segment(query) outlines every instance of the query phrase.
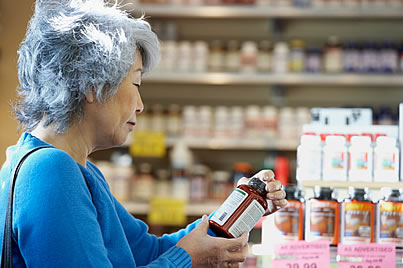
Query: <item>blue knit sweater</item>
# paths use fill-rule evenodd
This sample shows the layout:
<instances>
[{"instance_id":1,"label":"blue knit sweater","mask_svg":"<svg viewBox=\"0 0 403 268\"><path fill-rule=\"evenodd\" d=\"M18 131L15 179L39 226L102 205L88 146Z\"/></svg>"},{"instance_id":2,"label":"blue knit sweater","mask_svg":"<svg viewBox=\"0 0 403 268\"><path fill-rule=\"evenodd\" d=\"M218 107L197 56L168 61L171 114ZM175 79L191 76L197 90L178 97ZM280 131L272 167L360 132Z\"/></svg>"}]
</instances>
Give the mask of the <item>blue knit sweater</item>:
<instances>
[{"instance_id":1,"label":"blue knit sweater","mask_svg":"<svg viewBox=\"0 0 403 268\"><path fill-rule=\"evenodd\" d=\"M176 233L158 238L148 233L148 228L146 224L130 215L127 211L112 195L103 176L93 163L88 162L86 167L79 164L70 156L66 153L53 147L40 150L29 156L22 166L16 184L14 201L13 228L13 233L16 244L13 248L13 259L15 267L137 267L141 266L152 267L191 267L191 258L184 249L175 246L177 241L187 234L197 225L199 221ZM7 159L0 172L0 241L3 241L3 232L10 180L12 171L18 161L29 149L47 144L28 133L24 133L17 144L7 149ZM91 189L91 194L85 181Z\"/></svg>"}]
</instances>

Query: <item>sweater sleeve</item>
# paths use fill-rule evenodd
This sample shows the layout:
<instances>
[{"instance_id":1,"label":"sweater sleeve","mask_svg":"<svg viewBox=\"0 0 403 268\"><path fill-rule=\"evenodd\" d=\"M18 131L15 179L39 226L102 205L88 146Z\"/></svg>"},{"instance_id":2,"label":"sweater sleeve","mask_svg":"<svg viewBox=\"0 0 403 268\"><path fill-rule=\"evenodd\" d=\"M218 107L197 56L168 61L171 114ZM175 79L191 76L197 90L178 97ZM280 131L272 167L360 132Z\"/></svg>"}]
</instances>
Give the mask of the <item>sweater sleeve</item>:
<instances>
[{"instance_id":1,"label":"sweater sleeve","mask_svg":"<svg viewBox=\"0 0 403 268\"><path fill-rule=\"evenodd\" d=\"M91 195L78 165L68 154L56 149L45 149L32 154L23 164L17 179L15 191L14 218L13 231L27 267L112 267L111 263L108 258L101 231L97 219L97 212L93 204Z\"/></svg>"},{"instance_id":2,"label":"sweater sleeve","mask_svg":"<svg viewBox=\"0 0 403 268\"><path fill-rule=\"evenodd\" d=\"M140 220L134 218L121 204L118 200L114 199L116 208L134 257L136 262L139 266L150 265L146 267L191 267L191 259L187 252L182 248L175 246L178 241L196 227L201 220L198 220L189 225L184 229L172 234L161 236L163 237L158 238L154 235L148 233L148 226Z\"/></svg>"}]
</instances>

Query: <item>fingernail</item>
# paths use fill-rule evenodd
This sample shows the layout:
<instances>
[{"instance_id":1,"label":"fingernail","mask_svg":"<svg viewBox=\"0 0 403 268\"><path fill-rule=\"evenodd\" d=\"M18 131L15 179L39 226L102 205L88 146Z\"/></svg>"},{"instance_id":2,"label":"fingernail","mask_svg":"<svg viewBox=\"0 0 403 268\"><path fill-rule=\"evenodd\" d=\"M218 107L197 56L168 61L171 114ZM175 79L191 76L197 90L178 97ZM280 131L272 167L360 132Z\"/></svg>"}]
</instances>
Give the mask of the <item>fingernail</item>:
<instances>
[{"instance_id":1,"label":"fingernail","mask_svg":"<svg viewBox=\"0 0 403 268\"><path fill-rule=\"evenodd\" d=\"M202 221L207 221L208 220L208 216L207 215L203 215L202 217Z\"/></svg>"}]
</instances>

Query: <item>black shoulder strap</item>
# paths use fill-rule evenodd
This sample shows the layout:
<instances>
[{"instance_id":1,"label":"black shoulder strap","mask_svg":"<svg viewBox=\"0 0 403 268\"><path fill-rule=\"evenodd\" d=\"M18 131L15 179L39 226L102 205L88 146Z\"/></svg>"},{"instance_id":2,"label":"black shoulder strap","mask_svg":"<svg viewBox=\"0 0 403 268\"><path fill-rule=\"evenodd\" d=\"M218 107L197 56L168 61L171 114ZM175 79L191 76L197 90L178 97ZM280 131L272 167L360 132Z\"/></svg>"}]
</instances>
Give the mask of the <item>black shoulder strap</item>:
<instances>
[{"instance_id":1,"label":"black shoulder strap","mask_svg":"<svg viewBox=\"0 0 403 268\"><path fill-rule=\"evenodd\" d=\"M23 163L27 158L31 154L36 151L45 148L50 148L50 146L41 146L30 150L20 159L13 171L10 183L9 192L8 202L6 214L6 219L4 229L2 247L1 268L11 268L13 264L12 253L12 226L13 204L14 194L15 182L19 171Z\"/></svg>"}]
</instances>

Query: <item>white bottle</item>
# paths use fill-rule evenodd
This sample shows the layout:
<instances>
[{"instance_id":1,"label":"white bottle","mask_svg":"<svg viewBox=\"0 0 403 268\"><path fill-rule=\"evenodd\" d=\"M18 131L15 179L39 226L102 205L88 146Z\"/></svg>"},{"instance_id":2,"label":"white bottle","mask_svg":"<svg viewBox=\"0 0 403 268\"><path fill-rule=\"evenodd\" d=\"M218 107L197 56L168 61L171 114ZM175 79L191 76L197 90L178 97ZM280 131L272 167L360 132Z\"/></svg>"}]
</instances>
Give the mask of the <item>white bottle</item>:
<instances>
[{"instance_id":1,"label":"white bottle","mask_svg":"<svg viewBox=\"0 0 403 268\"><path fill-rule=\"evenodd\" d=\"M257 70L257 58L258 50L256 42L252 41L247 41L242 44L241 51L240 59L241 63L241 71L244 72L249 73L256 72Z\"/></svg>"},{"instance_id":2,"label":"white bottle","mask_svg":"<svg viewBox=\"0 0 403 268\"><path fill-rule=\"evenodd\" d=\"M172 169L172 196L179 199L184 200L189 200L189 185L188 174L193 162L193 157L192 153L183 139L179 139L172 149L170 156L171 163Z\"/></svg>"},{"instance_id":3,"label":"white bottle","mask_svg":"<svg viewBox=\"0 0 403 268\"><path fill-rule=\"evenodd\" d=\"M214 131L213 129L214 134L213 134L215 138L222 138L227 139L229 135L230 130L229 129L230 125L229 127L230 120L229 115L228 108L224 106L219 106L215 108L214 125Z\"/></svg>"},{"instance_id":4,"label":"white bottle","mask_svg":"<svg viewBox=\"0 0 403 268\"><path fill-rule=\"evenodd\" d=\"M183 110L183 134L186 138L190 138L193 139L196 137L197 133L197 118L196 107L192 106L185 106Z\"/></svg>"},{"instance_id":5,"label":"white bottle","mask_svg":"<svg viewBox=\"0 0 403 268\"><path fill-rule=\"evenodd\" d=\"M297 161L296 178L298 181L315 180L321 180L322 166L322 155L321 140L320 136L312 135L301 135L301 142L297 149Z\"/></svg>"},{"instance_id":6,"label":"white bottle","mask_svg":"<svg viewBox=\"0 0 403 268\"><path fill-rule=\"evenodd\" d=\"M245 125L244 120L245 122L244 115L244 111L242 107L238 106L234 106L231 108L230 121L230 125L229 123L230 130L230 134L231 138L236 139L238 139L242 137L244 133L245 129Z\"/></svg>"},{"instance_id":7,"label":"white bottle","mask_svg":"<svg viewBox=\"0 0 403 268\"><path fill-rule=\"evenodd\" d=\"M399 178L399 167L398 169L399 161L399 150L396 146L396 138L383 136L378 138L376 142L376 146L374 152L374 181L381 182L398 182Z\"/></svg>"},{"instance_id":8,"label":"white bottle","mask_svg":"<svg viewBox=\"0 0 403 268\"><path fill-rule=\"evenodd\" d=\"M207 106L202 106L199 108L198 121L198 136L203 139L205 139L210 138L212 126L212 108L213 107L205 105ZM197 124L197 120L195 123Z\"/></svg>"},{"instance_id":9,"label":"white bottle","mask_svg":"<svg viewBox=\"0 0 403 268\"><path fill-rule=\"evenodd\" d=\"M207 70L208 63L207 62L209 51L208 45L206 41L196 41L193 46L193 70L196 72L206 72Z\"/></svg>"},{"instance_id":10,"label":"white bottle","mask_svg":"<svg viewBox=\"0 0 403 268\"><path fill-rule=\"evenodd\" d=\"M346 141L345 137L341 136L333 136L331 135L326 137L326 141L325 145L323 149L323 181L347 181L347 154Z\"/></svg>"},{"instance_id":11,"label":"white bottle","mask_svg":"<svg viewBox=\"0 0 403 268\"><path fill-rule=\"evenodd\" d=\"M349 181L364 181L368 182L372 181L373 165L373 150L371 146L371 138L367 136L353 136L351 139L351 145L349 148L349 164L350 162L348 176Z\"/></svg>"},{"instance_id":12,"label":"white bottle","mask_svg":"<svg viewBox=\"0 0 403 268\"><path fill-rule=\"evenodd\" d=\"M286 42L279 42L274 46L273 55L273 72L276 73L287 73L289 70L289 48Z\"/></svg>"}]
</instances>

